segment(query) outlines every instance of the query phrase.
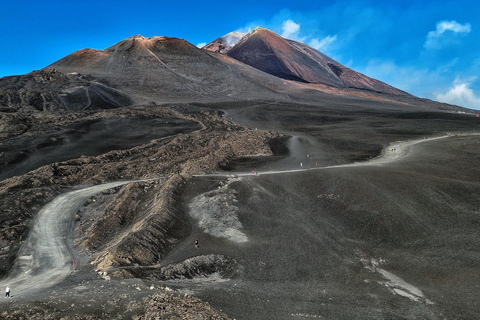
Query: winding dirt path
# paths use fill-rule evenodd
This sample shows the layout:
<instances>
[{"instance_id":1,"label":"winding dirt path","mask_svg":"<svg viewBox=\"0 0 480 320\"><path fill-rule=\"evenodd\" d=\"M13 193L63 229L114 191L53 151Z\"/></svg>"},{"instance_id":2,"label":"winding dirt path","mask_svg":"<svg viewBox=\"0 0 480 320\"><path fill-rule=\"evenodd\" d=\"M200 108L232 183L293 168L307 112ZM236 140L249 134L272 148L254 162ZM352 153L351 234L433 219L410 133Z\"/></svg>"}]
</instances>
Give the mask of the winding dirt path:
<instances>
[{"instance_id":1,"label":"winding dirt path","mask_svg":"<svg viewBox=\"0 0 480 320\"><path fill-rule=\"evenodd\" d=\"M437 140L449 138L472 136L478 136L480 133L464 133L466 134L446 135L427 138L411 140L393 142L377 157L367 161L345 164L313 167L301 166L300 161L298 169L274 170L251 172L246 173L242 172L218 173L209 174L208 176L235 176L240 177L244 176L261 175L281 174L298 172L302 172L314 170L319 170L335 168L342 168L362 166L368 166L388 164L399 160L405 157L411 153L411 148L416 145ZM308 152L304 152L304 157L306 157ZM296 157L300 157L297 151ZM198 177L205 175L194 175Z\"/></svg>"},{"instance_id":2,"label":"winding dirt path","mask_svg":"<svg viewBox=\"0 0 480 320\"><path fill-rule=\"evenodd\" d=\"M84 202L88 198L102 191L129 183L130 181L120 181L95 186L73 191L60 195L45 206L39 213L30 234L20 250L11 272L8 277L0 281L0 288L8 286L12 289L11 297L30 295L59 283L67 277L72 270L72 261L74 257L68 242L69 233L72 229L72 216ZM394 162L408 155L411 147L418 144L451 137L479 135L478 133L470 133L456 136L448 135L408 141L398 142L390 144L379 157L365 162L321 167L259 172L258 175L290 173L321 169L385 164ZM236 176L252 176L252 173L220 173L208 175L221 177Z\"/></svg>"},{"instance_id":3,"label":"winding dirt path","mask_svg":"<svg viewBox=\"0 0 480 320\"><path fill-rule=\"evenodd\" d=\"M24 296L52 286L64 280L73 269L72 264L74 256L67 240L70 235L72 219L73 215L84 202L88 198L102 191L129 183L130 181L119 181L95 186L69 192L55 198L40 211L35 220L32 230L20 250L11 272L8 277L0 281L0 288L4 288L8 285L11 289L11 297Z\"/></svg>"}]
</instances>

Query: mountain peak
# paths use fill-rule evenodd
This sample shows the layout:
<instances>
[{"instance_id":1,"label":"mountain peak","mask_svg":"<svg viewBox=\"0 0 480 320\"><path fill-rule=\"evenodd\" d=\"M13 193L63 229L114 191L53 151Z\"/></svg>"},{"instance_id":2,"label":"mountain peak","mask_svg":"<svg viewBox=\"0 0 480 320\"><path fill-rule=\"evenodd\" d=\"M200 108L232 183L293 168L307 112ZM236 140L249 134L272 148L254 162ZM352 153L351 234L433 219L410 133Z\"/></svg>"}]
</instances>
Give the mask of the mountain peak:
<instances>
[{"instance_id":1,"label":"mountain peak","mask_svg":"<svg viewBox=\"0 0 480 320\"><path fill-rule=\"evenodd\" d=\"M226 54L233 58L265 72L284 79L307 83L318 84L322 84L339 88L352 88L372 91L393 94L405 95L406 93L377 80L368 77L346 67L315 49L301 42L286 39L270 30L261 27L257 27L251 32L245 36L233 47Z\"/></svg>"},{"instance_id":2,"label":"mountain peak","mask_svg":"<svg viewBox=\"0 0 480 320\"><path fill-rule=\"evenodd\" d=\"M259 32L269 32L275 34L276 34L276 33L269 29L261 27L256 27L251 33L253 34Z\"/></svg>"},{"instance_id":3,"label":"mountain peak","mask_svg":"<svg viewBox=\"0 0 480 320\"><path fill-rule=\"evenodd\" d=\"M265 31L269 32L273 32L272 33L274 32L270 30L259 26L257 26L252 32L252 33Z\"/></svg>"},{"instance_id":4,"label":"mountain peak","mask_svg":"<svg viewBox=\"0 0 480 320\"><path fill-rule=\"evenodd\" d=\"M150 49L155 46L162 45L175 46L179 48L186 48L192 45L185 40L177 38L171 37L161 36L145 37L141 35L136 35L121 41L104 50L109 52L117 51L121 51L130 50L133 48L146 48Z\"/></svg>"},{"instance_id":5,"label":"mountain peak","mask_svg":"<svg viewBox=\"0 0 480 320\"><path fill-rule=\"evenodd\" d=\"M231 32L221 37L216 39L203 47L203 49L213 52L221 53L226 54L235 46L239 43L244 41L250 37L256 35L263 35L268 36L267 34L280 37L280 36L268 29L261 27L257 26L255 29L247 33L237 31Z\"/></svg>"},{"instance_id":6,"label":"mountain peak","mask_svg":"<svg viewBox=\"0 0 480 320\"><path fill-rule=\"evenodd\" d=\"M216 39L210 43L203 47L203 49L213 52L218 52L224 54L225 54L243 38L243 37L248 34L237 31L235 31L227 34L221 37Z\"/></svg>"},{"instance_id":7,"label":"mountain peak","mask_svg":"<svg viewBox=\"0 0 480 320\"><path fill-rule=\"evenodd\" d=\"M121 42L128 41L134 41L140 43L148 43L164 40L169 38L164 36L159 36L147 37L140 35L135 35L121 41Z\"/></svg>"},{"instance_id":8,"label":"mountain peak","mask_svg":"<svg viewBox=\"0 0 480 320\"><path fill-rule=\"evenodd\" d=\"M248 39L249 38L256 36L265 37L276 37L284 39L281 36L270 30L262 27L257 26L256 28L245 35L241 40L242 42Z\"/></svg>"}]
</instances>

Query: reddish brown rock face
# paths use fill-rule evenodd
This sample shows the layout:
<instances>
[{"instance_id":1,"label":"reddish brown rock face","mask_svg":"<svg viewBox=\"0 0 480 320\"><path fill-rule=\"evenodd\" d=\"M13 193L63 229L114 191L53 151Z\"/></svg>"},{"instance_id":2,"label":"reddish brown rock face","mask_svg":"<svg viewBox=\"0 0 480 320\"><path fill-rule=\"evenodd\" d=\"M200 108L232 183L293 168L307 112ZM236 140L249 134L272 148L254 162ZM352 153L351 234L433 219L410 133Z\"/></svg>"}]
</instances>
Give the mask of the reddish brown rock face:
<instances>
[{"instance_id":1,"label":"reddish brown rock face","mask_svg":"<svg viewBox=\"0 0 480 320\"><path fill-rule=\"evenodd\" d=\"M256 28L253 32L242 38L242 40L226 53L227 55L258 69L273 75L284 79L307 83L322 84L340 88L351 88L364 89L372 91L400 95L407 95L406 93L390 86L380 81L373 79L352 70L342 65L320 52L303 43L283 38L277 34L266 29L260 28ZM206 45L205 49L213 48L214 44L210 45Z\"/></svg>"}]
</instances>

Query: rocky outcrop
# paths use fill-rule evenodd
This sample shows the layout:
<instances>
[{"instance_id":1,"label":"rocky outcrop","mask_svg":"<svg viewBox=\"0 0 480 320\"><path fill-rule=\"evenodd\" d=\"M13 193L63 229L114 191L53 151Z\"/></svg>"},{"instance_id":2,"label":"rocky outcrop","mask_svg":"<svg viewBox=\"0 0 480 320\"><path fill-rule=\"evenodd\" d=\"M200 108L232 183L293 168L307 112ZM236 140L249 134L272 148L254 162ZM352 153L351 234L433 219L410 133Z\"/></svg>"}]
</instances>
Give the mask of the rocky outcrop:
<instances>
[{"instance_id":1,"label":"rocky outcrop","mask_svg":"<svg viewBox=\"0 0 480 320\"><path fill-rule=\"evenodd\" d=\"M211 254L209 255L203 255L190 258L175 264L165 266L157 265L153 266L124 268L112 274L118 277L133 277L156 281L162 281L180 279L196 279L200 281L212 277L222 279L228 279L242 271L242 267L233 258L220 255Z\"/></svg>"},{"instance_id":2,"label":"rocky outcrop","mask_svg":"<svg viewBox=\"0 0 480 320\"><path fill-rule=\"evenodd\" d=\"M203 319L208 320L227 320L232 319L224 313L214 308L208 303L189 295L180 293L168 287L159 287L151 286L147 288L137 285L129 285L111 292L102 285L94 286L87 290L88 296L84 301L80 298L81 294L78 288L72 288L66 293L62 293L51 296L45 301L30 303L26 300L4 304L0 313L1 319L10 320L24 319L41 320L93 320L116 319L148 320L154 319L191 320ZM90 299L93 295L97 299ZM72 303L72 297L76 298Z\"/></svg>"},{"instance_id":3,"label":"rocky outcrop","mask_svg":"<svg viewBox=\"0 0 480 320\"><path fill-rule=\"evenodd\" d=\"M143 186L137 183L132 183L122 188L101 213L101 217L96 221L84 232L85 236L81 239L80 246L97 255L92 262L100 270L107 270L121 266L144 265L151 265L159 262L174 245L187 236L190 229L189 221L180 213L176 204L175 191L184 179L179 175L173 175L169 180L158 182L153 182Z\"/></svg>"},{"instance_id":4,"label":"rocky outcrop","mask_svg":"<svg viewBox=\"0 0 480 320\"><path fill-rule=\"evenodd\" d=\"M168 294L157 294L150 299L147 303L145 314L133 319L137 320L156 319L161 319L166 318L174 320L175 319L197 319L220 320L226 320L231 319L227 315L212 308L209 304L204 302L197 298L189 296L184 296L182 297L178 295Z\"/></svg>"}]
</instances>

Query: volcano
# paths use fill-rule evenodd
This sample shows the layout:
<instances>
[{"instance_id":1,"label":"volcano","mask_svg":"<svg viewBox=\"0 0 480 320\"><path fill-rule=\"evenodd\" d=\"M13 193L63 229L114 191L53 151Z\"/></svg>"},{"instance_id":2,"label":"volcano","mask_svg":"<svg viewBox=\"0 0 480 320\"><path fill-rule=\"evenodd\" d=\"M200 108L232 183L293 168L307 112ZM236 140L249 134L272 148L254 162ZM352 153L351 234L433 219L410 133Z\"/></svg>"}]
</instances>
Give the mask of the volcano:
<instances>
[{"instance_id":1,"label":"volcano","mask_svg":"<svg viewBox=\"0 0 480 320\"><path fill-rule=\"evenodd\" d=\"M228 34L216 39L202 48L203 49L214 52L225 54L237 44L246 34L241 32L233 31L235 32L228 33Z\"/></svg>"},{"instance_id":2,"label":"volcano","mask_svg":"<svg viewBox=\"0 0 480 320\"><path fill-rule=\"evenodd\" d=\"M396 95L408 95L407 93L384 83L347 68L324 54L305 44L300 42L286 39L267 29L258 27L254 30L240 39L234 46L229 49L225 42L220 42L224 39L228 39L228 35L218 39L204 47L205 49L224 53L255 68L284 79L307 83L322 84L338 88L352 88Z\"/></svg>"},{"instance_id":3,"label":"volcano","mask_svg":"<svg viewBox=\"0 0 480 320\"><path fill-rule=\"evenodd\" d=\"M479 319L480 214L480 166L475 165L480 157L480 119L473 110L421 99L350 69L301 42L285 39L269 30L258 28L248 34L228 34L201 49L180 38L132 36L103 50L83 49L30 74L0 78L0 286L12 288L13 303L0 303L0 318L93 319L234 319L267 320L313 318L344 319Z\"/></svg>"},{"instance_id":4,"label":"volcano","mask_svg":"<svg viewBox=\"0 0 480 320\"><path fill-rule=\"evenodd\" d=\"M0 88L4 93L0 98L5 103L4 110L18 110L31 107L40 110L94 110L116 108L151 102L167 103L171 102L212 101L265 99L274 100L309 100L318 98L309 96L337 89L336 94L359 95L350 89L372 94L378 93L387 95L384 99L395 100L413 97L402 91L349 69L314 49L302 43L285 39L266 29L257 28L249 34L231 33L218 39L201 49L182 39L162 36L148 38L138 35L123 40L103 50L91 49L79 50L55 62L41 70L24 76L6 77L0 80Z\"/></svg>"},{"instance_id":5,"label":"volcano","mask_svg":"<svg viewBox=\"0 0 480 320\"><path fill-rule=\"evenodd\" d=\"M136 102L144 102L146 97L164 102L184 100L214 100L230 98L252 98L259 94L268 97L273 97L271 86L280 81L255 69L247 70L235 61L200 49L186 41L182 39L160 36L148 38L137 35L124 40L104 50L85 49L73 53L47 67L55 69L65 73L73 72L91 75L105 82L114 83L117 88L131 95Z\"/></svg>"}]
</instances>

